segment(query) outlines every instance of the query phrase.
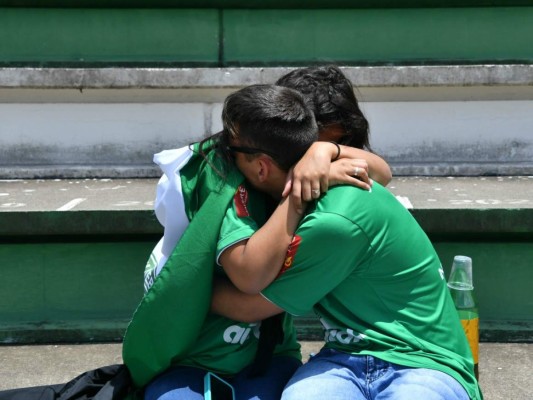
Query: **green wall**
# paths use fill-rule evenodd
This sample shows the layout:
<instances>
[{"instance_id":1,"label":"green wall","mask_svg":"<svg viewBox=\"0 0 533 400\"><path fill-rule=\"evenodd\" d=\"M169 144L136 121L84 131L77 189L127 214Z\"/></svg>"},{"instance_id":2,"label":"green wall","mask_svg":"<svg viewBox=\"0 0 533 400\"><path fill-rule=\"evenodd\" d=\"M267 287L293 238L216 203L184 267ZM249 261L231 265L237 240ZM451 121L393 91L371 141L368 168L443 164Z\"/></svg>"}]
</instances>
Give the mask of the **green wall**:
<instances>
[{"instance_id":1,"label":"green wall","mask_svg":"<svg viewBox=\"0 0 533 400\"><path fill-rule=\"evenodd\" d=\"M356 65L378 64L501 63L531 63L533 59L533 7L492 7L373 9L295 9L135 8L30 8L0 7L0 65L8 66L31 65L143 65L222 66L300 65L312 63L331 62Z\"/></svg>"},{"instance_id":2,"label":"green wall","mask_svg":"<svg viewBox=\"0 0 533 400\"><path fill-rule=\"evenodd\" d=\"M0 6L23 7L50 7L83 8L93 7L102 8L216 8L224 9L233 8L267 9L272 8L305 8L309 9L322 8L404 8L447 7L518 6L533 5L533 0L308 0L304 1L300 0L0 0Z\"/></svg>"},{"instance_id":3,"label":"green wall","mask_svg":"<svg viewBox=\"0 0 533 400\"><path fill-rule=\"evenodd\" d=\"M0 244L0 258L4 265L0 282L0 342L37 342L121 340L127 323L130 319L142 295L142 275L146 261L154 245L154 241L140 241L114 242L100 237L100 241L44 243Z\"/></svg>"},{"instance_id":4,"label":"green wall","mask_svg":"<svg viewBox=\"0 0 533 400\"><path fill-rule=\"evenodd\" d=\"M13 342L100 341L121 340L125 328L142 296L142 275L147 258L160 235L140 235L136 237L79 236L68 237L42 237L37 240L27 237L25 243L16 243L6 238L0 242L0 257L4 266L0 283L0 343ZM473 260L475 293L479 302L481 335L482 341L533 341L533 299L531 295L533 248L531 234L507 241L506 235L491 239L458 237L432 238L448 278L454 255L469 255ZM298 320L302 338L320 338L321 330L315 318Z\"/></svg>"},{"instance_id":5,"label":"green wall","mask_svg":"<svg viewBox=\"0 0 533 400\"><path fill-rule=\"evenodd\" d=\"M132 9L29 9L5 8L0 10L0 63L79 63L164 62L181 61L189 63L214 64L218 61L219 31L218 12L214 10L176 10L152 9L148 10Z\"/></svg>"}]
</instances>

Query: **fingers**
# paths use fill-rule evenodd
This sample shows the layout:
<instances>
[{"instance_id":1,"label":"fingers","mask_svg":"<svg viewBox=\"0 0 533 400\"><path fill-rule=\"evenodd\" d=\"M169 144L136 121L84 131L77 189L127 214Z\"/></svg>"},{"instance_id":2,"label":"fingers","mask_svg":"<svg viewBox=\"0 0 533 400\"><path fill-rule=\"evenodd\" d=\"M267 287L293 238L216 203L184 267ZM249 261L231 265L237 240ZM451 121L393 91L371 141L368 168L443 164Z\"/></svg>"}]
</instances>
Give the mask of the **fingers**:
<instances>
[{"instance_id":1,"label":"fingers","mask_svg":"<svg viewBox=\"0 0 533 400\"><path fill-rule=\"evenodd\" d=\"M282 196L283 198L289 195L291 191L292 187L293 173L293 169L291 168L288 173L287 176L284 188L282 194Z\"/></svg>"},{"instance_id":2,"label":"fingers","mask_svg":"<svg viewBox=\"0 0 533 400\"><path fill-rule=\"evenodd\" d=\"M301 213L303 209L302 202L302 192L300 184L301 184L300 181L295 181L292 186L291 196L293 201L294 206L297 212Z\"/></svg>"},{"instance_id":3,"label":"fingers","mask_svg":"<svg viewBox=\"0 0 533 400\"><path fill-rule=\"evenodd\" d=\"M362 180L355 178L352 177L350 181L350 182L352 185L368 191L372 190L371 189L371 185Z\"/></svg>"},{"instance_id":4,"label":"fingers","mask_svg":"<svg viewBox=\"0 0 533 400\"><path fill-rule=\"evenodd\" d=\"M365 160L357 159L342 159L332 164L332 176L330 180L334 185L343 184L347 184L359 187L366 190L370 189L372 185L372 181L369 177L368 170L368 165Z\"/></svg>"},{"instance_id":5,"label":"fingers","mask_svg":"<svg viewBox=\"0 0 533 400\"><path fill-rule=\"evenodd\" d=\"M349 175L353 176L359 180L364 182L368 185L366 186L371 186L371 181L369 177L368 170L368 165L363 159L361 163L360 160L353 160L354 162L351 166L353 167L352 172L348 172Z\"/></svg>"},{"instance_id":6,"label":"fingers","mask_svg":"<svg viewBox=\"0 0 533 400\"><path fill-rule=\"evenodd\" d=\"M292 185L292 180L288 179L287 180L285 183L285 185L282 194L282 198L286 197L287 196L291 193Z\"/></svg>"},{"instance_id":7,"label":"fingers","mask_svg":"<svg viewBox=\"0 0 533 400\"><path fill-rule=\"evenodd\" d=\"M321 183L320 181L315 179L316 180L309 180L302 182L302 199L307 202L308 201L319 198L321 194Z\"/></svg>"},{"instance_id":8,"label":"fingers","mask_svg":"<svg viewBox=\"0 0 533 400\"><path fill-rule=\"evenodd\" d=\"M329 185L329 176L326 176L326 175L322 177L319 182L320 186L319 188L321 193L325 193L328 191Z\"/></svg>"}]
</instances>

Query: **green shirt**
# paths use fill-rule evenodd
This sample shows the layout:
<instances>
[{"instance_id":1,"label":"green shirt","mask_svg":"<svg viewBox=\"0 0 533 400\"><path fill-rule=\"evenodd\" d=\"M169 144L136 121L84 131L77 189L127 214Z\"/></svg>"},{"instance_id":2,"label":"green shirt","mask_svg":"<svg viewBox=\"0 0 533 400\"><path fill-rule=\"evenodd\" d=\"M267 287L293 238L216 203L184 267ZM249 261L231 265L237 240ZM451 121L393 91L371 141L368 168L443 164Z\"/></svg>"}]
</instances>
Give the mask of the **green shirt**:
<instances>
[{"instance_id":1,"label":"green shirt","mask_svg":"<svg viewBox=\"0 0 533 400\"><path fill-rule=\"evenodd\" d=\"M196 341L185 357L180 359L176 364L203 368L222 375L234 375L253 362L256 354L259 336L260 322L254 323L241 323L218 315L208 314ZM256 220L262 223L265 219L265 208L264 195L254 191L249 192L244 185L240 185L237 190L222 223L220 237L217 247L217 260L220 253L219 248L223 246L221 250L226 247L249 238L258 228ZM283 322L284 342L275 348L275 355L286 355L301 359L300 350L291 316L286 314ZM219 265L215 269L215 274L224 275L223 269ZM251 212L255 218L251 219Z\"/></svg>"},{"instance_id":2,"label":"green shirt","mask_svg":"<svg viewBox=\"0 0 533 400\"><path fill-rule=\"evenodd\" d=\"M295 315L303 315L314 309L324 327L326 347L353 354L371 355L389 362L407 366L436 369L449 374L462 384L473 399L482 399L481 393L474 377L472 355L447 288L442 267L432 244L411 215L390 192L376 183L371 192L348 186L339 186L332 188L309 208L297 231L281 276L262 292L265 297L280 307Z\"/></svg>"},{"instance_id":3,"label":"green shirt","mask_svg":"<svg viewBox=\"0 0 533 400\"><path fill-rule=\"evenodd\" d=\"M228 247L239 242L247 239L255 233L259 227L258 223L261 224L265 223L266 211L265 196L254 190L250 190L243 183L236 191L233 202L227 211L221 227L220 236L217 246L217 262L221 253ZM297 340L297 336L292 317L288 314L285 314L283 322L284 339L282 343L275 348L275 355L286 355L301 359L300 346ZM217 270L223 270L220 266Z\"/></svg>"}]
</instances>

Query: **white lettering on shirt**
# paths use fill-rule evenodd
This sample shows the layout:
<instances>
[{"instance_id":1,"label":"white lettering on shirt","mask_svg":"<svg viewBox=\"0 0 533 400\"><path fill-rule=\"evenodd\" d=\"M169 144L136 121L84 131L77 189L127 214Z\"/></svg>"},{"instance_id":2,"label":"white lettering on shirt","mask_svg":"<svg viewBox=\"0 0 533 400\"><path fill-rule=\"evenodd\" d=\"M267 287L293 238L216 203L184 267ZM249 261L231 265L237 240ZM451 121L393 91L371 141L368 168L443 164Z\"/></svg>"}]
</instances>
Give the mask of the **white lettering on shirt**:
<instances>
[{"instance_id":1,"label":"white lettering on shirt","mask_svg":"<svg viewBox=\"0 0 533 400\"><path fill-rule=\"evenodd\" d=\"M239 325L234 325L230 326L224 331L223 338L226 343L235 344L243 344L249 337L251 332L258 340L259 336L259 330L260 324L256 323L252 323L246 327Z\"/></svg>"},{"instance_id":2,"label":"white lettering on shirt","mask_svg":"<svg viewBox=\"0 0 533 400\"><path fill-rule=\"evenodd\" d=\"M324 340L327 342L337 342L342 344L346 344L357 343L366 338L366 335L361 333L357 334L351 329L345 329L347 330L339 329L331 329L326 331Z\"/></svg>"}]
</instances>

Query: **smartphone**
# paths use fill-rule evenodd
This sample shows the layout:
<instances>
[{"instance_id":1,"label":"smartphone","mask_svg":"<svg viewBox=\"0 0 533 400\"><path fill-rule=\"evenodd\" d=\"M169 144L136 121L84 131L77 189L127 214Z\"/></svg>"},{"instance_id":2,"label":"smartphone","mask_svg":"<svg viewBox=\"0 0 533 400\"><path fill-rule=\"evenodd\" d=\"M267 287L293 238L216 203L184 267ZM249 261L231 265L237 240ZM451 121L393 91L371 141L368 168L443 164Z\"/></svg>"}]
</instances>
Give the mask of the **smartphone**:
<instances>
[{"instance_id":1,"label":"smartphone","mask_svg":"<svg viewBox=\"0 0 533 400\"><path fill-rule=\"evenodd\" d=\"M227 382L215 374L208 371L204 378L204 400L235 400L234 388Z\"/></svg>"}]
</instances>

